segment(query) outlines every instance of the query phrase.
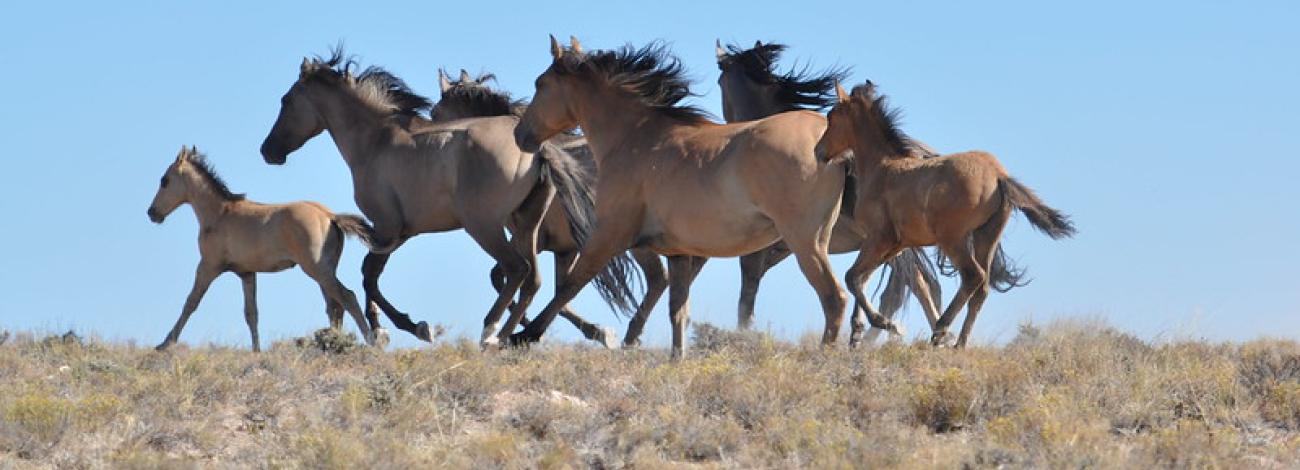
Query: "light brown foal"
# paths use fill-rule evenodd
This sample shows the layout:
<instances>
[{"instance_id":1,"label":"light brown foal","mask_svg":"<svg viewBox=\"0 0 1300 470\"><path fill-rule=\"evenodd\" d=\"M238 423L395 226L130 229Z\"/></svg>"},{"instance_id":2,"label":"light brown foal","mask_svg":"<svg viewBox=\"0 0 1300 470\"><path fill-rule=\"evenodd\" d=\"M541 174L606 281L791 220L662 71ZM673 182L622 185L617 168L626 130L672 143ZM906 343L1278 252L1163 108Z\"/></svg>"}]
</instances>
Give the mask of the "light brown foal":
<instances>
[{"instance_id":1,"label":"light brown foal","mask_svg":"<svg viewBox=\"0 0 1300 470\"><path fill-rule=\"evenodd\" d=\"M242 194L233 194L216 174L203 155L193 148L183 147L162 177L159 188L148 210L150 220L159 224L180 205L188 203L194 210L200 226L199 243L201 259L197 268L193 286L177 322L166 338L156 349L165 350L177 341L181 331L213 280L223 272L235 272L243 282L245 318L251 334L253 351L260 351L256 297L256 273L281 271L299 265L305 273L318 283L325 298L331 327L341 329L343 309L351 313L368 344L385 343L387 338L376 338L365 318L353 292L342 285L335 274L346 234L355 235L369 245L372 234L370 225L359 216L333 213L323 205L313 202L297 202L285 204L263 204L247 200Z\"/></svg>"},{"instance_id":2,"label":"light brown foal","mask_svg":"<svg viewBox=\"0 0 1300 470\"><path fill-rule=\"evenodd\" d=\"M835 161L852 152L859 180L854 218L864 236L859 256L844 278L857 303L873 325L883 320L864 293L863 282L886 260L906 248L936 245L951 259L961 275L961 287L936 324L932 342L938 346L947 340L948 328L964 305L968 311L955 346L964 348L976 318L989 292L989 273L999 239L1013 209L1022 211L1035 228L1055 239L1073 236L1075 229L1067 216L1041 202L1030 189L1013 179L993 155L978 150L925 159L914 154L911 141L896 125L897 112L889 109L884 96L876 97L874 86L869 82L854 89L851 95L837 84L838 102L828 115L828 128L818 143L818 156Z\"/></svg>"}]
</instances>

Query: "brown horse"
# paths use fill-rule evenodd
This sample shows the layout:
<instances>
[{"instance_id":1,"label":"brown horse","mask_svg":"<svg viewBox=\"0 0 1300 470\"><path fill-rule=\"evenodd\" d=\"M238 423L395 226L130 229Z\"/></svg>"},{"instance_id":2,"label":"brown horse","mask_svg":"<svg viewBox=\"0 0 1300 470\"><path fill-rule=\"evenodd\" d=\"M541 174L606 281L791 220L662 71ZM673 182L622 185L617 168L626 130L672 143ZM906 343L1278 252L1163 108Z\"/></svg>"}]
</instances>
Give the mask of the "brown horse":
<instances>
[{"instance_id":1,"label":"brown horse","mask_svg":"<svg viewBox=\"0 0 1300 470\"><path fill-rule=\"evenodd\" d=\"M775 63L786 48L783 44L755 42L754 48L745 49L729 44L725 49L719 41L714 45L717 64L721 72L718 82L722 92L724 118L729 122L757 120L783 112L802 110L820 111L834 104L834 85L847 76L847 69L835 68L813 74L806 66L783 73L775 72ZM932 329L938 317L938 307L941 303L941 287L928 259L921 249L910 249L889 260L891 274L881 296L883 314L890 319L901 309L906 292L911 291L921 305ZM740 258L742 279L738 313L738 324L743 330L752 324L757 290L765 273L791 254L782 242ZM829 252L835 254L855 252L861 244L861 237L852 218L854 174L847 172L844 199L829 245ZM880 330L874 328L864 336L862 323L852 322L851 345L875 340Z\"/></svg>"},{"instance_id":2,"label":"brown horse","mask_svg":"<svg viewBox=\"0 0 1300 470\"><path fill-rule=\"evenodd\" d=\"M195 276L194 284L176 324L157 349L165 350L176 342L183 328L213 280L223 272L235 272L242 280L245 302L245 318L251 334L253 351L260 351L256 297L256 273L281 271L298 265L309 276L318 283L325 298L331 328L342 328L342 312L345 308L353 317L367 342L373 344L387 342L385 337L377 338L364 317L354 294L337 279L336 271L344 241L344 234L355 235L369 245L373 231L365 220L355 215L335 214L321 204L313 202L297 202L285 204L263 204L247 200L242 195L232 193L208 163L205 157L194 148L182 147L176 158L168 167L161 179L159 188L147 212L152 222L160 223L180 205L188 203L194 211L200 227L199 246L201 257Z\"/></svg>"},{"instance_id":3,"label":"brown horse","mask_svg":"<svg viewBox=\"0 0 1300 470\"><path fill-rule=\"evenodd\" d=\"M956 346L964 347L990 287L988 275L1002 232L1013 210L1020 210L1036 228L1054 239L1072 236L1076 231L1068 217L1043 203L1030 189L1013 179L993 155L975 150L931 159L916 157L911 140L896 125L897 112L889 108L884 96L875 96L875 88L869 81L849 94L836 84L838 102L828 115L828 128L818 143L818 155L834 160L852 156L859 179L854 217L864 235L859 255L845 277L857 303L873 323L884 321L863 293L863 283L881 263L906 248L936 245L958 268L962 285L938 321L931 341L937 345L947 340L948 328L963 305L968 309Z\"/></svg>"},{"instance_id":4,"label":"brown horse","mask_svg":"<svg viewBox=\"0 0 1300 470\"><path fill-rule=\"evenodd\" d=\"M375 244L362 265L370 324L378 326L377 310L381 308L398 327L428 341L432 336L426 322L415 323L389 303L378 289L378 278L392 251L416 234L464 229L504 270L507 280L485 318L481 339L485 341L495 333L502 315L518 291L515 315L524 312L541 284L536 271L536 236L542 220L553 198L560 200L577 238L582 241L590 230L592 213L590 189L583 185L580 166L560 148L548 144L524 153L515 143L512 132L518 120L513 115L433 123L420 115L431 103L410 90L402 80L375 66L353 75L352 62L337 48L329 59L303 60L297 79L283 97L280 112L261 149L266 163L283 165L288 154L327 129L352 173L355 202L375 226ZM630 261L623 257L604 267L596 285L604 298L617 308L634 304L623 267ZM513 228L514 238L506 239L507 228Z\"/></svg>"},{"instance_id":5,"label":"brown horse","mask_svg":"<svg viewBox=\"0 0 1300 470\"><path fill-rule=\"evenodd\" d=\"M522 115L528 106L526 101L514 99L507 93L488 86L487 82L496 78L491 74L483 74L475 78L462 69L458 79L453 80L440 69L439 74L441 97L430 113L432 120L438 122L477 117ZM562 280L576 259L580 246L572 231L565 210L554 205L547 211L538 235L538 250L552 252L555 257L556 281ZM646 291L629 327L629 334L624 337L625 348L639 345L638 337L646 319L667 287L667 272L656 254L646 249L634 249L631 254L644 273ZM595 163L584 139L577 135L561 134L550 140L565 149L579 162L589 186L595 172ZM587 321L566 306L559 314L575 325L589 339L612 347L617 340L617 334ZM504 284L504 276L499 265L492 268L491 279L494 288L500 289ZM520 323L526 326L526 319L522 317Z\"/></svg>"},{"instance_id":6,"label":"brown horse","mask_svg":"<svg viewBox=\"0 0 1300 470\"><path fill-rule=\"evenodd\" d=\"M534 149L551 137L581 126L598 164L596 228L565 283L565 287L524 331L510 338L517 343L537 341L558 312L607 260L631 246L646 247L669 257L670 305L674 357L683 354L688 297L697 258L746 255L784 239L821 301L826 322L823 343L834 343L841 325L845 300L827 257L827 244L843 191L844 168L819 162L812 150L825 128L825 120L815 113L803 111L784 113L757 121L724 125L711 122L701 110L678 103L690 93L680 65L661 45L584 53L575 38L567 50L551 37L552 64L536 80L535 97L515 131L521 149Z\"/></svg>"}]
</instances>

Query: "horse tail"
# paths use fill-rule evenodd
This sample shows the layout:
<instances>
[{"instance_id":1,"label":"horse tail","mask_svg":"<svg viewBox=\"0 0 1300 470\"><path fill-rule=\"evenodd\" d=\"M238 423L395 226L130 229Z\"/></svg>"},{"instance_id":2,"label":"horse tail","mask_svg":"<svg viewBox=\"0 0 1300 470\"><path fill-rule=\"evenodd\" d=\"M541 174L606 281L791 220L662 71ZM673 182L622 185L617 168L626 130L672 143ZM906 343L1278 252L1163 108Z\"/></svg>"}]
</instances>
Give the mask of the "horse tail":
<instances>
[{"instance_id":1,"label":"horse tail","mask_svg":"<svg viewBox=\"0 0 1300 470\"><path fill-rule=\"evenodd\" d=\"M554 144L544 143L538 153L540 157L541 178L556 189L558 198L567 216L569 227L579 246L584 246L591 236L595 222L595 203L589 175L578 160ZM633 282L644 285L635 275L634 261L625 249L608 263L593 280L599 294L615 313L626 317L631 315L639 303L632 287Z\"/></svg>"},{"instance_id":2,"label":"horse tail","mask_svg":"<svg viewBox=\"0 0 1300 470\"><path fill-rule=\"evenodd\" d=\"M354 236L367 246L371 251L375 251L375 233L373 228L362 216L351 214L341 213L332 215L332 221L333 225L342 231L345 235Z\"/></svg>"},{"instance_id":3,"label":"horse tail","mask_svg":"<svg viewBox=\"0 0 1300 470\"><path fill-rule=\"evenodd\" d=\"M1059 239L1073 236L1077 231L1069 217L1056 209L1050 207L1040 200L1033 191L1010 176L999 179L999 188L1004 196L1004 202L1023 213L1035 228L1053 239Z\"/></svg>"},{"instance_id":4,"label":"horse tail","mask_svg":"<svg viewBox=\"0 0 1300 470\"><path fill-rule=\"evenodd\" d=\"M909 293L916 290L918 281L912 273L918 270L921 274L922 282L928 286L935 306L942 306L942 289L935 271L933 263L921 248L910 248L903 251L887 262L886 266L891 269L880 296L881 312L888 315L901 309L905 302Z\"/></svg>"}]
</instances>

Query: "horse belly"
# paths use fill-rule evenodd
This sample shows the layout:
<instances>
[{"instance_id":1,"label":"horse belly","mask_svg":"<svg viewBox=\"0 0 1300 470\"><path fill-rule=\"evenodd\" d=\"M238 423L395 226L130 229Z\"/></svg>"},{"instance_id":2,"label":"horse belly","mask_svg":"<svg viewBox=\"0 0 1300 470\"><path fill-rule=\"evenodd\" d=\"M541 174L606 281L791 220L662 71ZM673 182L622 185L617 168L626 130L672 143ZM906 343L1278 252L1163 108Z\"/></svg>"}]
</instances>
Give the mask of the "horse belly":
<instances>
[{"instance_id":1,"label":"horse belly","mask_svg":"<svg viewBox=\"0 0 1300 470\"><path fill-rule=\"evenodd\" d=\"M744 211L732 210L724 205L702 203L677 207L670 211L658 211L656 222L648 225L662 227L650 246L658 253L668 255L688 255L710 257L728 257L745 255L759 250L774 243L779 237L772 222L755 209Z\"/></svg>"}]
</instances>

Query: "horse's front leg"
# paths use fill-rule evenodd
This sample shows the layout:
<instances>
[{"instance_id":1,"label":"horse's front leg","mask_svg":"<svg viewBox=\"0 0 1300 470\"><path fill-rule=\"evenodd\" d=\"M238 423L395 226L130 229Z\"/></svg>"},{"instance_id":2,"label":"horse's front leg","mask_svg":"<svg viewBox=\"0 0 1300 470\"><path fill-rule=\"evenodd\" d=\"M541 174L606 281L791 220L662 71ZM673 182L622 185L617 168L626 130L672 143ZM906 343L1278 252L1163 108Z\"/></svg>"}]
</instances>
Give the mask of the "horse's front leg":
<instances>
[{"instance_id":1,"label":"horse's front leg","mask_svg":"<svg viewBox=\"0 0 1300 470\"><path fill-rule=\"evenodd\" d=\"M244 314L246 322L250 332L252 343L252 348L254 352L260 352L260 341L258 331L258 313L256 299L256 273L239 273L243 290L244 298Z\"/></svg>"},{"instance_id":2,"label":"horse's front leg","mask_svg":"<svg viewBox=\"0 0 1300 470\"><path fill-rule=\"evenodd\" d=\"M165 350L176 343L183 328L192 314L196 309L211 283L223 270L214 263L205 263L201 260L195 275L192 288L183 307L182 312L176 323L163 342L155 348L159 351Z\"/></svg>"}]
</instances>

